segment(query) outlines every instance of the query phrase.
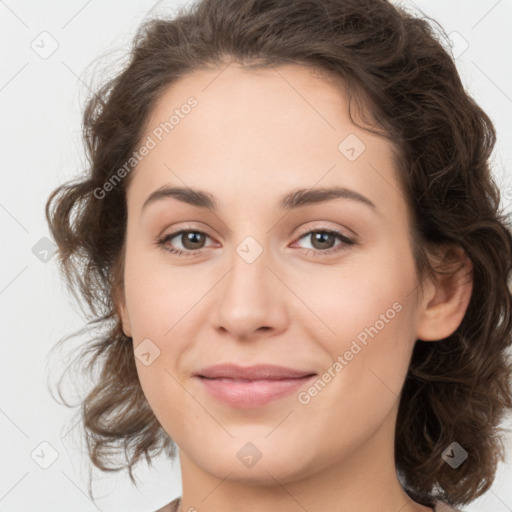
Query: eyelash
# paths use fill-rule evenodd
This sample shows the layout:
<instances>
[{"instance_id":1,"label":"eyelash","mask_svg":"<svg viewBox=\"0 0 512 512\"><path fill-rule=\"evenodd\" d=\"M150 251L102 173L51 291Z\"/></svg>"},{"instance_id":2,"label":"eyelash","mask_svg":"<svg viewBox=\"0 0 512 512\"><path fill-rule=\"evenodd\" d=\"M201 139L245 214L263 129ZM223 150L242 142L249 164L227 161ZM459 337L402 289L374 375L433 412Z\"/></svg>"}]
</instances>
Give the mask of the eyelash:
<instances>
[{"instance_id":1,"label":"eyelash","mask_svg":"<svg viewBox=\"0 0 512 512\"><path fill-rule=\"evenodd\" d=\"M306 249L311 252L316 256L321 256L342 251L347 250L349 246L357 245L356 241L347 237L341 233L335 230L327 228L317 228L304 233L297 239L299 240L314 233L327 233L338 237L343 243L327 250L311 249ZM203 251L202 249L194 251L186 250L178 250L170 248L165 245L167 241L172 239L179 235L186 233L198 233L210 238L208 234L203 231L196 229L183 229L178 231L171 233L165 235L157 241L157 245L162 247L165 250L177 256L183 256L187 257L200 255Z\"/></svg>"}]
</instances>

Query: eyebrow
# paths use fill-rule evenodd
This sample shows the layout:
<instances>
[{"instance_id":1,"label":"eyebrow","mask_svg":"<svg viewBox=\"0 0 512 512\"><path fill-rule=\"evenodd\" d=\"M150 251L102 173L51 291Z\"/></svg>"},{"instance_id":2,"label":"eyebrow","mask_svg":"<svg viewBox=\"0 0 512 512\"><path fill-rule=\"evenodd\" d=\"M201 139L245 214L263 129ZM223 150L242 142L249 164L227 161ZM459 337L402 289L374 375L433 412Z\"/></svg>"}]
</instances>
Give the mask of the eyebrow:
<instances>
[{"instance_id":1,"label":"eyebrow","mask_svg":"<svg viewBox=\"0 0 512 512\"><path fill-rule=\"evenodd\" d=\"M277 206L281 210L287 211L308 205L315 204L340 198L356 201L367 206L376 211L376 206L372 201L359 193L353 190L343 187L336 186L320 188L297 189L290 192L281 198ZM218 204L214 196L207 192L199 189L194 189L187 187L175 187L164 185L151 193L145 201L142 207L142 212L151 204L163 199L173 198L185 203L201 208L209 209L213 211L218 211Z\"/></svg>"}]
</instances>

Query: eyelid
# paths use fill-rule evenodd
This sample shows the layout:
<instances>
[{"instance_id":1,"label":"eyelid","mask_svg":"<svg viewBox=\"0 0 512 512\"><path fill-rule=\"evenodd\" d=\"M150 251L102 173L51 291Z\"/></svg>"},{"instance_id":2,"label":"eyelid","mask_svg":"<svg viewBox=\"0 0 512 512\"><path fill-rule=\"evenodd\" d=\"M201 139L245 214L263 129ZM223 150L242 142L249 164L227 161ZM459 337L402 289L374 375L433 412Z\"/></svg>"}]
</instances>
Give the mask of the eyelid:
<instances>
[{"instance_id":1,"label":"eyelid","mask_svg":"<svg viewBox=\"0 0 512 512\"><path fill-rule=\"evenodd\" d=\"M341 243L330 248L326 249L312 249L302 248L303 251L316 257L322 257L335 256L351 248L360 244L356 234L346 235L340 227L331 227L325 224L325 221L315 221L319 224L302 228L299 235L295 235L293 244L295 244L307 235L317 232L328 233L339 239ZM166 245L167 242L187 232L193 232L202 234L208 238L213 239L207 231L188 224L188 225L178 228L171 232L160 236L156 241L155 245L178 258L200 256L208 249L208 246L197 250L168 248Z\"/></svg>"},{"instance_id":2,"label":"eyelid","mask_svg":"<svg viewBox=\"0 0 512 512\"><path fill-rule=\"evenodd\" d=\"M300 239L303 235L308 234L313 231L335 231L346 238L349 239L357 240L357 235L353 232L346 228L342 228L338 226L334 226L332 227L320 221L316 221L321 223L317 225L308 226L303 229L301 229L298 235L295 236ZM348 230L348 233L343 232Z\"/></svg>"},{"instance_id":3,"label":"eyelid","mask_svg":"<svg viewBox=\"0 0 512 512\"><path fill-rule=\"evenodd\" d=\"M313 231L327 231L338 232L342 236L355 242L359 239L356 234L347 228L331 227L322 222L320 225L309 226L303 227L295 237L297 240L303 237L304 235L309 234ZM211 239L213 238L207 231L192 225L188 225L177 228L169 233L160 235L157 240L160 240L166 238L172 235L173 238L187 231L197 232L203 234ZM344 234L343 229L350 232ZM193 251L198 253L200 251Z\"/></svg>"}]
</instances>

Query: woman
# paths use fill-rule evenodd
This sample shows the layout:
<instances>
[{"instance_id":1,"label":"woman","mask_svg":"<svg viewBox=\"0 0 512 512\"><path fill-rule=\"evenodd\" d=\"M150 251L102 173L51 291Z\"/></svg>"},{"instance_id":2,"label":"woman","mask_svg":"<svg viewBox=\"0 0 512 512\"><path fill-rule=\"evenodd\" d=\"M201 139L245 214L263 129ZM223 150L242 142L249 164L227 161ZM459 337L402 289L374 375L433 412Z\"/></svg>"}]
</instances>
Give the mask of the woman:
<instances>
[{"instance_id":1,"label":"woman","mask_svg":"<svg viewBox=\"0 0 512 512\"><path fill-rule=\"evenodd\" d=\"M122 469L110 456L124 450L129 476L138 460L164 450L172 458L179 447L183 494L159 511L298 510L408 512L457 510L490 489L503 449L497 425L512 406L511 369L505 354L512 341L511 293L507 285L511 273L512 237L488 163L497 137L491 120L465 91L453 61L427 22L383 0L203 0L169 20L153 20L140 27L128 66L89 100L83 120L90 167L82 180L59 187L48 200L46 215L58 247L63 271L72 289L81 293L105 331L79 355L100 368L99 380L83 401L83 420L92 463L100 469Z\"/></svg>"}]
</instances>

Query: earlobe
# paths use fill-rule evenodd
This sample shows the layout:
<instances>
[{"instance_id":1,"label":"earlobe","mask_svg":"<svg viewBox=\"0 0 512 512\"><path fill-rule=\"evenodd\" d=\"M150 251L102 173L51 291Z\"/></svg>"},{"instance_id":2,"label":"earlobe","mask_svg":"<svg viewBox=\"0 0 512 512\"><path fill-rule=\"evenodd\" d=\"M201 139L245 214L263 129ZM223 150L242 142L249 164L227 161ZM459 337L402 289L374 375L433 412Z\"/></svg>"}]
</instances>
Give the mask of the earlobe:
<instances>
[{"instance_id":1,"label":"earlobe","mask_svg":"<svg viewBox=\"0 0 512 512\"><path fill-rule=\"evenodd\" d=\"M417 331L416 338L425 341L438 341L450 336L458 328L464 317L470 300L473 287L473 280L472 275L473 265L462 248L450 246L444 253L441 265L437 267L436 279L435 283L430 282L419 311Z\"/></svg>"}]
</instances>

